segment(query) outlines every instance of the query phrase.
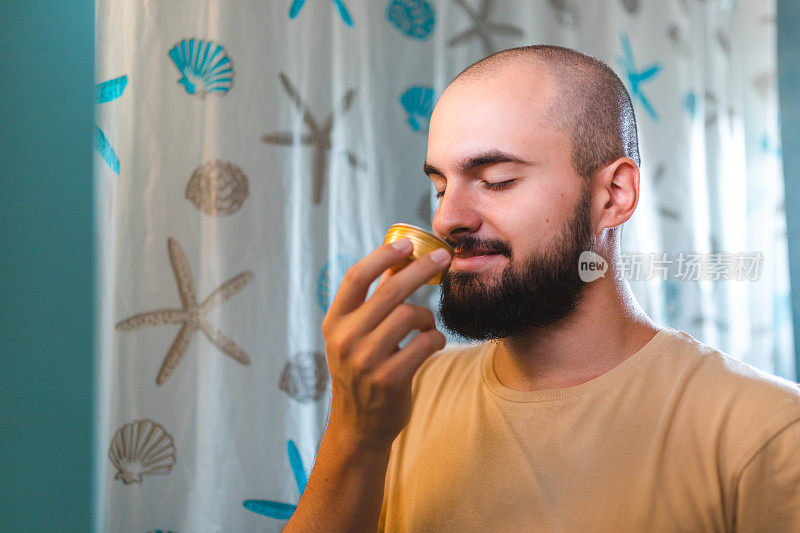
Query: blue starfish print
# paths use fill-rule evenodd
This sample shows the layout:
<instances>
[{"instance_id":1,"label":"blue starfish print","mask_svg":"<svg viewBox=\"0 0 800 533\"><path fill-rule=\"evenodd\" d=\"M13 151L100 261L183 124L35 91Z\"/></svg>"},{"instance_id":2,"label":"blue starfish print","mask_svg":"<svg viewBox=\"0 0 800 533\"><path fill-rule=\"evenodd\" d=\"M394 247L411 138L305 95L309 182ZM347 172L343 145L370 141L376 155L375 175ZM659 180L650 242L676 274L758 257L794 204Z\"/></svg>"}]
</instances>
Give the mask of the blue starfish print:
<instances>
[{"instance_id":1,"label":"blue starfish print","mask_svg":"<svg viewBox=\"0 0 800 533\"><path fill-rule=\"evenodd\" d=\"M660 64L656 63L640 71L636 70L634 59L628 36L624 32L620 32L620 36L624 57L617 57L617 61L625 70L628 83L630 87L631 96L633 100L638 99L653 120L658 120L658 115L647 99L641 89L640 84L656 75L661 69Z\"/></svg>"},{"instance_id":2,"label":"blue starfish print","mask_svg":"<svg viewBox=\"0 0 800 533\"><path fill-rule=\"evenodd\" d=\"M288 520L296 509L296 505L268 500L247 500L242 503L245 508L252 512L269 517L282 520ZM289 460L300 495L301 497L307 484L307 475L297 448L293 440L289 440L287 444L287 451Z\"/></svg>"},{"instance_id":3,"label":"blue starfish print","mask_svg":"<svg viewBox=\"0 0 800 533\"><path fill-rule=\"evenodd\" d=\"M353 26L353 21L345 5L343 0L331 0L337 8L339 13L346 25ZM292 19L296 18L303 7L306 0L293 0L289 13L289 17Z\"/></svg>"},{"instance_id":4,"label":"blue starfish print","mask_svg":"<svg viewBox=\"0 0 800 533\"><path fill-rule=\"evenodd\" d=\"M115 100L121 96L125 89L128 81L127 74L95 85L95 104L100 104ZM120 170L120 162L112 146L99 126L95 125L94 147L100 154L109 166L115 173L119 174Z\"/></svg>"}]
</instances>

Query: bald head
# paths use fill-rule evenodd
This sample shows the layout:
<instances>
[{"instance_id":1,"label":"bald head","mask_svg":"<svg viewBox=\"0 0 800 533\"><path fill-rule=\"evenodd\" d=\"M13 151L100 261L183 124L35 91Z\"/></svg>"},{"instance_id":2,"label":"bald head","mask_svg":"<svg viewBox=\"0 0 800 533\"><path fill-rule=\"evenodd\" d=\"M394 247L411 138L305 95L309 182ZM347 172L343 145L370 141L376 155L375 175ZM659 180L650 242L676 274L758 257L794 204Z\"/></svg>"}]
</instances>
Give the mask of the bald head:
<instances>
[{"instance_id":1,"label":"bald head","mask_svg":"<svg viewBox=\"0 0 800 533\"><path fill-rule=\"evenodd\" d=\"M635 117L630 98L622 82L607 65L596 59L571 49L549 45L535 45L505 50L489 56L469 66L454 79L452 85L490 78L505 69L532 69L541 68L553 78L557 88L549 109L547 120L552 127L561 129L567 133L572 143L572 165L577 173L588 180L596 170L622 157L629 157L640 167L640 160Z\"/></svg>"}]
</instances>

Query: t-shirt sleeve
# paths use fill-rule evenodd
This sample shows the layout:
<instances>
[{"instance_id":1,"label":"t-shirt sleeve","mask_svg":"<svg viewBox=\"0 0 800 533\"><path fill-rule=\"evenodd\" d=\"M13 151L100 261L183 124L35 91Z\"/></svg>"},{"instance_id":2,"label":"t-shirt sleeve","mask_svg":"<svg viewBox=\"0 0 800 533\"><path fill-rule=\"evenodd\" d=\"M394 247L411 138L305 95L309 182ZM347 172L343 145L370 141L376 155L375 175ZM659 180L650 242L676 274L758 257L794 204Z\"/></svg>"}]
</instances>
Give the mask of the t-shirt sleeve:
<instances>
[{"instance_id":1,"label":"t-shirt sleeve","mask_svg":"<svg viewBox=\"0 0 800 533\"><path fill-rule=\"evenodd\" d=\"M796 420L785 427L770 439L746 464L740 477L737 493L736 516L736 530L740 532L769 531L800 531L800 420Z\"/></svg>"}]
</instances>

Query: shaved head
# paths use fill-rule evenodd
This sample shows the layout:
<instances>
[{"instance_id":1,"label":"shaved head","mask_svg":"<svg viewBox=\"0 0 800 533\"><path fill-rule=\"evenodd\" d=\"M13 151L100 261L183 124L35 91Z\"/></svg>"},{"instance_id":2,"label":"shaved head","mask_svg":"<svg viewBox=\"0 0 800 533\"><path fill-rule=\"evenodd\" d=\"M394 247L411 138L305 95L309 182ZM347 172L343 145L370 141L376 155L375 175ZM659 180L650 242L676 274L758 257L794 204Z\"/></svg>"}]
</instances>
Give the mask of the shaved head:
<instances>
[{"instance_id":1,"label":"shaved head","mask_svg":"<svg viewBox=\"0 0 800 533\"><path fill-rule=\"evenodd\" d=\"M574 313L585 294L593 292L579 276L579 259L585 250L598 253L614 267L619 253L622 225L631 217L638 198L640 160L634 114L625 86L606 64L573 50L552 46L532 46L501 51L468 67L445 89L432 112L428 134L428 147L424 171L437 190L438 205L433 217L433 230L452 246L456 254L443 281L439 309L444 326L461 336L477 340L523 337L536 329L546 328L564 320Z\"/></svg>"},{"instance_id":2,"label":"shaved head","mask_svg":"<svg viewBox=\"0 0 800 533\"><path fill-rule=\"evenodd\" d=\"M541 68L551 76L559 89L551 104L547 120L552 127L564 130L570 138L572 145L572 164L576 172L588 181L596 170L622 157L628 157L640 166L636 121L630 98L621 80L606 64L596 59L571 49L552 45L534 45L505 50L489 56L469 66L453 80L452 85L489 78L507 68Z\"/></svg>"}]
</instances>

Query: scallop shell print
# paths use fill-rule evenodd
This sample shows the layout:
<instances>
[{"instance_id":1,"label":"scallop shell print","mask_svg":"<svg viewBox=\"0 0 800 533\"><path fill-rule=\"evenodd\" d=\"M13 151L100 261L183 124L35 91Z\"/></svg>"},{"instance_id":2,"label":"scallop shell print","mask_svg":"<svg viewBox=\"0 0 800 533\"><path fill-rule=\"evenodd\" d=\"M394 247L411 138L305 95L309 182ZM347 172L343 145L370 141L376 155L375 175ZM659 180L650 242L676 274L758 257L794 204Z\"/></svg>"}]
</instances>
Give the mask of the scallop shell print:
<instances>
[{"instance_id":1,"label":"scallop shell print","mask_svg":"<svg viewBox=\"0 0 800 533\"><path fill-rule=\"evenodd\" d=\"M162 426L149 419L140 419L125 425L116 431L112 440L108 454L110 461L118 469L114 479L121 479L127 486L136 483L141 483L144 475L163 474L169 474L176 461L176 450L173 439Z\"/></svg>"},{"instance_id":2,"label":"scallop shell print","mask_svg":"<svg viewBox=\"0 0 800 533\"><path fill-rule=\"evenodd\" d=\"M302 402L318 401L326 390L329 374L325 355L319 352L300 352L287 362L281 374L279 382L279 388L296 400Z\"/></svg>"},{"instance_id":3,"label":"scallop shell print","mask_svg":"<svg viewBox=\"0 0 800 533\"><path fill-rule=\"evenodd\" d=\"M427 131L434 105L434 90L430 87L416 86L410 88L403 93L400 98L400 103L408 114L408 123L414 131L418 132L423 131Z\"/></svg>"},{"instance_id":4,"label":"scallop shell print","mask_svg":"<svg viewBox=\"0 0 800 533\"><path fill-rule=\"evenodd\" d=\"M223 46L212 41L191 38L182 40L174 45L167 53L182 76L177 82L183 85L187 93L202 98L207 94L212 93L226 94L232 88L234 73L233 64Z\"/></svg>"},{"instance_id":5,"label":"scallop shell print","mask_svg":"<svg viewBox=\"0 0 800 533\"><path fill-rule=\"evenodd\" d=\"M185 195L199 210L208 215L231 215L240 209L248 195L248 180L242 169L233 163L217 160L211 160L196 169L193 173L186 187Z\"/></svg>"},{"instance_id":6,"label":"scallop shell print","mask_svg":"<svg viewBox=\"0 0 800 533\"><path fill-rule=\"evenodd\" d=\"M436 20L434 7L428 2L424 0L391 0L387 6L386 13L387 20L399 30L403 34L411 38L419 40L425 40L430 37L434 28Z\"/></svg>"}]
</instances>

